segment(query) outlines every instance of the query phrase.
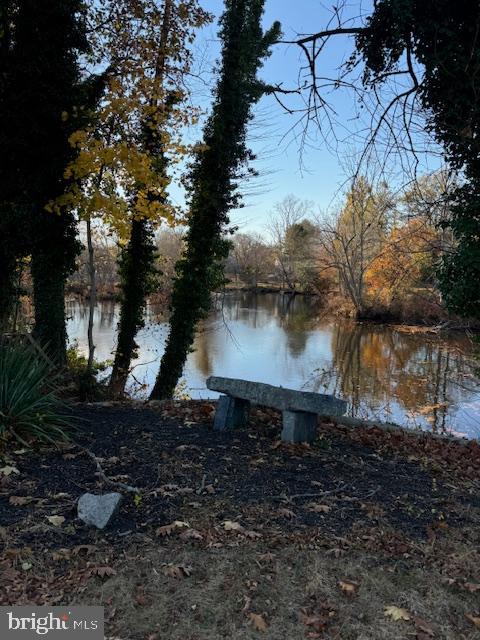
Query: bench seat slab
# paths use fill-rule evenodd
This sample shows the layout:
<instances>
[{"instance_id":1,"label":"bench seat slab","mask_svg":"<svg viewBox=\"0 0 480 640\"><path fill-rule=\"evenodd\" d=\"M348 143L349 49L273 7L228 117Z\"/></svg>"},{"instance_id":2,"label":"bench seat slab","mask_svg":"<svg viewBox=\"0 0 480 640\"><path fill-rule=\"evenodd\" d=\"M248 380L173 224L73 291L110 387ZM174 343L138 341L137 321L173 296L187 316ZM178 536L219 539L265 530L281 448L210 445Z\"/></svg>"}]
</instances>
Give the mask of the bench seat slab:
<instances>
[{"instance_id":1,"label":"bench seat slab","mask_svg":"<svg viewBox=\"0 0 480 640\"><path fill-rule=\"evenodd\" d=\"M347 409L347 402L333 396L304 391L299 391L246 380L216 377L207 378L207 388L214 391L236 398L246 400L256 405L275 408L281 411L302 411L326 416L337 415L343 415Z\"/></svg>"},{"instance_id":2,"label":"bench seat slab","mask_svg":"<svg viewBox=\"0 0 480 640\"><path fill-rule=\"evenodd\" d=\"M214 431L221 431L245 426L248 423L250 411L250 402L229 396L224 395L219 398L215 414L214 423Z\"/></svg>"}]
</instances>

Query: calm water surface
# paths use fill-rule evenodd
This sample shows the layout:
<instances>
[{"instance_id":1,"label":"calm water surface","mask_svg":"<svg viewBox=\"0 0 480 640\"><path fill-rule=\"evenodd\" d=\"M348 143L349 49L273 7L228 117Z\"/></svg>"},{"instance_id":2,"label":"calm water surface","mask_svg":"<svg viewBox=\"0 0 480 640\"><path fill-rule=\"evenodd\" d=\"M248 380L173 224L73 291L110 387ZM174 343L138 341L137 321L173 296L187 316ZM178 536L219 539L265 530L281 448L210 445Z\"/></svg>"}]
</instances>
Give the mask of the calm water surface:
<instances>
[{"instance_id":1,"label":"calm water surface","mask_svg":"<svg viewBox=\"0 0 480 640\"><path fill-rule=\"evenodd\" d=\"M210 375L244 378L297 389L333 393L349 401L348 415L395 422L404 426L453 432L480 439L480 380L476 377L470 340L462 335L444 336L422 333L412 333L385 326L322 318L313 300L300 297L294 299L276 294L258 295L234 292L217 299L216 308L202 327L185 367L183 385L192 398L217 397L205 388L205 380ZM129 391L140 398L147 395L157 372L168 326L152 305L147 311L145 329L138 334L139 354L129 382ZM98 303L95 316L96 359L111 359L118 319L118 306L112 303ZM81 351L86 353L88 311L84 303L72 302L69 306L68 332L70 341L76 341Z\"/></svg>"}]
</instances>

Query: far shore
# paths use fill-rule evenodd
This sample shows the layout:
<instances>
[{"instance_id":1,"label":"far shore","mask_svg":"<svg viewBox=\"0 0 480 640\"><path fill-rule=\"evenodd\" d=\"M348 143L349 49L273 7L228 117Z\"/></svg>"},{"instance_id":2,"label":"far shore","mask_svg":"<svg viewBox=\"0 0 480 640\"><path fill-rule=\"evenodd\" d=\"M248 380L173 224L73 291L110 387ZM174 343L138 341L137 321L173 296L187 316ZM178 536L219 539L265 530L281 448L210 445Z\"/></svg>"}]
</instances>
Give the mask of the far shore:
<instances>
[{"instance_id":1,"label":"far shore","mask_svg":"<svg viewBox=\"0 0 480 640\"><path fill-rule=\"evenodd\" d=\"M406 315L402 317L392 312L372 310L358 317L353 310L347 305L343 299L330 295L323 301L321 294L314 292L288 289L275 283L260 283L253 285L231 281L226 284L225 288L216 292L219 295L238 293L247 293L257 295L275 294L284 296L289 299L297 297L309 298L318 303L320 316L327 316L350 319L359 322L368 322L396 327L400 330L404 330L431 333L461 331L480 332L480 325L475 322L454 317L449 317L445 314L420 319ZM120 292L117 286L99 288L96 294L96 301L117 303L120 298ZM90 298L88 289L77 285L68 285L67 290L67 301L79 301L88 302ZM161 296L150 298L150 304L164 305L167 310L168 304L165 297Z\"/></svg>"}]
</instances>

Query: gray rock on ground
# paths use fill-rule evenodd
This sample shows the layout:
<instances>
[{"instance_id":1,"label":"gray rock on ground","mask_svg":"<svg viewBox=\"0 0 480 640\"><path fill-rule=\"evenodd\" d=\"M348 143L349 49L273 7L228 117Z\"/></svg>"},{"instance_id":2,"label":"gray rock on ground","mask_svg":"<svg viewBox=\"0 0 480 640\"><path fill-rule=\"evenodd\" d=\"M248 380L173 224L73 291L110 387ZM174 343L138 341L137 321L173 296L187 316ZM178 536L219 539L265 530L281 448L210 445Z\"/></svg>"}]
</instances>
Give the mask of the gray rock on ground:
<instances>
[{"instance_id":1,"label":"gray rock on ground","mask_svg":"<svg viewBox=\"0 0 480 640\"><path fill-rule=\"evenodd\" d=\"M83 494L78 500L77 513L79 518L88 525L93 526L99 529L104 529L109 523L115 515L119 508L123 496L118 492L106 493L108 494L98 495L87 493Z\"/></svg>"}]
</instances>

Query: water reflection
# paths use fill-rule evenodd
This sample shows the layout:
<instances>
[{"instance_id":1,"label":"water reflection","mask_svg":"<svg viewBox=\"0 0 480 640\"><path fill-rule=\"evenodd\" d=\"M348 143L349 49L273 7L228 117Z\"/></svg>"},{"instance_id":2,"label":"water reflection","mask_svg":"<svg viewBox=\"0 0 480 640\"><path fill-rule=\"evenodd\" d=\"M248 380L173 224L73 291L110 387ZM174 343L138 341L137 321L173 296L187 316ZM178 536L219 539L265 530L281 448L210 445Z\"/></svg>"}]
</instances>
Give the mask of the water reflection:
<instances>
[{"instance_id":1,"label":"water reflection","mask_svg":"<svg viewBox=\"0 0 480 640\"><path fill-rule=\"evenodd\" d=\"M473 378L472 362L466 355L470 349L469 341L460 337L445 339L423 334L411 334L378 326L337 324L332 327L332 369L319 372L313 383L314 389L324 388L350 399L350 415L361 417L376 415L388 420L397 421L400 414L403 424L425 427L427 423L434 431L442 432L451 427L461 431L469 422L472 428L478 427L479 395L480 391L478 381ZM465 415L468 400L477 405L469 416ZM456 416L455 422L448 418Z\"/></svg>"},{"instance_id":2,"label":"water reflection","mask_svg":"<svg viewBox=\"0 0 480 640\"><path fill-rule=\"evenodd\" d=\"M192 397L209 397L215 395L205 389L205 378L212 374L252 379L279 385L337 394L349 401L349 414L356 417L390 420L407 426L465 433L472 437L480 437L480 381L474 377L470 340L462 336L439 337L433 334L410 333L379 325L359 324L337 319L322 319L313 299L270 294L258 296L246 293L231 293L217 298L215 307L208 320L203 323L185 369L185 381ZM145 394L154 380L168 327L160 310L148 307L145 328L138 336L139 355L134 372L135 379L145 383ZM116 305L103 303L97 306L95 339L98 359L109 359L114 345L118 311ZM86 350L87 310L78 302L70 305L69 337L77 340L81 349Z\"/></svg>"}]
</instances>

